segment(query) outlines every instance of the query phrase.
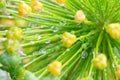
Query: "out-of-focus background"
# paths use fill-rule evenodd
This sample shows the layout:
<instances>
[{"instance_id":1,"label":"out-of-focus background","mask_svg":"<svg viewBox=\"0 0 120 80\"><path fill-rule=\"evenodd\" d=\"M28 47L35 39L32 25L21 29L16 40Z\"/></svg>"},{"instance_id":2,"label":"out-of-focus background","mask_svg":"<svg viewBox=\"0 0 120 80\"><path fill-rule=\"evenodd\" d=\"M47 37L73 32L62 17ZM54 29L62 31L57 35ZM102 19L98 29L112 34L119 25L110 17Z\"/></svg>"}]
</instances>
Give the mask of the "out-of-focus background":
<instances>
[{"instance_id":1,"label":"out-of-focus background","mask_svg":"<svg viewBox=\"0 0 120 80\"><path fill-rule=\"evenodd\" d=\"M2 70L0 70L0 80L11 80L8 73Z\"/></svg>"}]
</instances>

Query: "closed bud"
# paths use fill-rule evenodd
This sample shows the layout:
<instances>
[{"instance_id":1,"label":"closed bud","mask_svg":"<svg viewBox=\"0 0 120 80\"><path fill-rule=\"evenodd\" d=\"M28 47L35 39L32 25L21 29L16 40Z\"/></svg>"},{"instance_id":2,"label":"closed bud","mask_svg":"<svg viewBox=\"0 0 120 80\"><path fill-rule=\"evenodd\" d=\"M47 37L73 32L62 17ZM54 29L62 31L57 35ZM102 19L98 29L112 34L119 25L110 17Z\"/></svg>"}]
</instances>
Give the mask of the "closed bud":
<instances>
[{"instance_id":1,"label":"closed bud","mask_svg":"<svg viewBox=\"0 0 120 80\"><path fill-rule=\"evenodd\" d=\"M32 12L32 11L31 7L26 4L27 3L21 2L19 5L18 12L19 10L19 15L24 16Z\"/></svg>"},{"instance_id":2,"label":"closed bud","mask_svg":"<svg viewBox=\"0 0 120 80\"><path fill-rule=\"evenodd\" d=\"M48 71L50 72L55 76L57 76L61 74L62 66L62 65L59 61L55 61L51 63L48 65Z\"/></svg>"},{"instance_id":3,"label":"closed bud","mask_svg":"<svg viewBox=\"0 0 120 80\"><path fill-rule=\"evenodd\" d=\"M77 39L76 36L70 33L66 32L63 33L62 41L63 45L68 48L69 47L76 42Z\"/></svg>"},{"instance_id":4,"label":"closed bud","mask_svg":"<svg viewBox=\"0 0 120 80\"><path fill-rule=\"evenodd\" d=\"M67 0L55 0L57 3L64 4L66 1Z\"/></svg>"},{"instance_id":5,"label":"closed bud","mask_svg":"<svg viewBox=\"0 0 120 80\"><path fill-rule=\"evenodd\" d=\"M117 40L120 41L120 24L118 23L111 23L113 24L109 24L106 28L106 31L112 38Z\"/></svg>"},{"instance_id":6,"label":"closed bud","mask_svg":"<svg viewBox=\"0 0 120 80\"><path fill-rule=\"evenodd\" d=\"M84 12L82 10L78 10L75 15L75 17L74 17L76 22L79 23L87 21L86 20L86 18Z\"/></svg>"},{"instance_id":7,"label":"closed bud","mask_svg":"<svg viewBox=\"0 0 120 80\"><path fill-rule=\"evenodd\" d=\"M95 58L94 58L92 62L95 67L101 70L105 69L107 66L107 59L106 55L102 54L97 55Z\"/></svg>"},{"instance_id":8,"label":"closed bud","mask_svg":"<svg viewBox=\"0 0 120 80\"><path fill-rule=\"evenodd\" d=\"M22 35L22 29L17 27L11 27L6 34L6 36L8 39L19 40L21 39Z\"/></svg>"},{"instance_id":9,"label":"closed bud","mask_svg":"<svg viewBox=\"0 0 120 80\"><path fill-rule=\"evenodd\" d=\"M8 53L13 54L15 53L19 46L19 42L16 40L8 39L7 41L6 39L5 46L5 47Z\"/></svg>"},{"instance_id":10,"label":"closed bud","mask_svg":"<svg viewBox=\"0 0 120 80\"><path fill-rule=\"evenodd\" d=\"M43 6L42 3L41 3L37 0L32 0L31 5L31 7L33 11L37 11L41 10Z\"/></svg>"}]
</instances>

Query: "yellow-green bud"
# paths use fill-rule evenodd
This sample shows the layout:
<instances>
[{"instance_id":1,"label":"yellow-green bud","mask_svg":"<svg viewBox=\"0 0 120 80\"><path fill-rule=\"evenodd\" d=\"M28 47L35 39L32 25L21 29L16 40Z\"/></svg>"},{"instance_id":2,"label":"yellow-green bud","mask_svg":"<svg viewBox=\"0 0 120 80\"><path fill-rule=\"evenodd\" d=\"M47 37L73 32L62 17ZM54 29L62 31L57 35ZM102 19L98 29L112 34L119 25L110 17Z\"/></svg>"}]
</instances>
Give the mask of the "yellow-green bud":
<instances>
[{"instance_id":1,"label":"yellow-green bud","mask_svg":"<svg viewBox=\"0 0 120 80\"><path fill-rule=\"evenodd\" d=\"M21 39L22 35L22 29L20 28L15 27L11 27L6 34L6 36L8 39L19 40Z\"/></svg>"},{"instance_id":2,"label":"yellow-green bud","mask_svg":"<svg viewBox=\"0 0 120 80\"><path fill-rule=\"evenodd\" d=\"M96 56L92 61L93 65L97 68L101 70L105 69L107 66L107 58L105 54L100 54Z\"/></svg>"},{"instance_id":3,"label":"yellow-green bud","mask_svg":"<svg viewBox=\"0 0 120 80\"><path fill-rule=\"evenodd\" d=\"M113 24L109 24L106 28L106 32L114 39L118 40L120 43L120 24L118 23L111 23Z\"/></svg>"},{"instance_id":4,"label":"yellow-green bud","mask_svg":"<svg viewBox=\"0 0 120 80\"><path fill-rule=\"evenodd\" d=\"M78 23L85 22L86 21L86 17L83 11L82 10L78 10L75 15L75 17L74 17L76 22Z\"/></svg>"},{"instance_id":5,"label":"yellow-green bud","mask_svg":"<svg viewBox=\"0 0 120 80\"><path fill-rule=\"evenodd\" d=\"M68 47L72 47L70 46L75 43L77 39L76 36L68 32L64 32L62 38L62 42L64 46L68 48Z\"/></svg>"},{"instance_id":6,"label":"yellow-green bud","mask_svg":"<svg viewBox=\"0 0 120 80\"><path fill-rule=\"evenodd\" d=\"M41 10L43 6L42 3L41 3L37 0L32 0L31 5L31 7L33 11L37 11Z\"/></svg>"},{"instance_id":7,"label":"yellow-green bud","mask_svg":"<svg viewBox=\"0 0 120 80\"><path fill-rule=\"evenodd\" d=\"M19 41L10 39L8 39L7 41L6 39L5 46L5 47L8 53L13 54L15 53L19 46Z\"/></svg>"},{"instance_id":8,"label":"yellow-green bud","mask_svg":"<svg viewBox=\"0 0 120 80\"><path fill-rule=\"evenodd\" d=\"M32 8L30 6L23 2L22 1L19 5L18 11L20 16L24 16L31 13L32 12Z\"/></svg>"},{"instance_id":9,"label":"yellow-green bud","mask_svg":"<svg viewBox=\"0 0 120 80\"><path fill-rule=\"evenodd\" d=\"M55 61L51 63L48 65L48 71L50 72L55 76L57 76L61 74L62 66L62 65L59 61Z\"/></svg>"}]
</instances>

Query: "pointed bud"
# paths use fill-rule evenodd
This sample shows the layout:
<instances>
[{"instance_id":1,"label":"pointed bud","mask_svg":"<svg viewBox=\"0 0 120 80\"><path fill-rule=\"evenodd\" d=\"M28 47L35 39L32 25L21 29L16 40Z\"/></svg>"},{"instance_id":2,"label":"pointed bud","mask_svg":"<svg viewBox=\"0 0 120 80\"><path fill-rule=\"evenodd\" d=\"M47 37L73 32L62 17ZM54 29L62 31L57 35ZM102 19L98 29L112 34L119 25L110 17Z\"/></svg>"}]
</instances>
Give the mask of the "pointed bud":
<instances>
[{"instance_id":1,"label":"pointed bud","mask_svg":"<svg viewBox=\"0 0 120 80\"><path fill-rule=\"evenodd\" d=\"M84 12L82 10L78 10L75 15L75 21L78 23L85 22L86 20L86 18Z\"/></svg>"},{"instance_id":2,"label":"pointed bud","mask_svg":"<svg viewBox=\"0 0 120 80\"><path fill-rule=\"evenodd\" d=\"M31 7L33 11L37 11L41 10L43 6L42 3L41 3L37 0L32 0L31 5Z\"/></svg>"},{"instance_id":3,"label":"pointed bud","mask_svg":"<svg viewBox=\"0 0 120 80\"><path fill-rule=\"evenodd\" d=\"M77 40L76 36L70 33L66 32L63 33L62 41L63 45L68 48L69 47L77 41Z\"/></svg>"},{"instance_id":4,"label":"pointed bud","mask_svg":"<svg viewBox=\"0 0 120 80\"><path fill-rule=\"evenodd\" d=\"M24 16L32 12L32 11L31 7L26 4L27 3L21 2L19 5L18 12L19 10L19 15Z\"/></svg>"},{"instance_id":5,"label":"pointed bud","mask_svg":"<svg viewBox=\"0 0 120 80\"><path fill-rule=\"evenodd\" d=\"M101 70L105 69L107 66L107 59L106 55L102 54L100 54L96 56L92 61L93 65L97 68Z\"/></svg>"},{"instance_id":6,"label":"pointed bud","mask_svg":"<svg viewBox=\"0 0 120 80\"><path fill-rule=\"evenodd\" d=\"M55 76L57 76L61 74L62 66L62 65L59 61L55 61L51 63L48 65L48 71L50 72Z\"/></svg>"}]
</instances>

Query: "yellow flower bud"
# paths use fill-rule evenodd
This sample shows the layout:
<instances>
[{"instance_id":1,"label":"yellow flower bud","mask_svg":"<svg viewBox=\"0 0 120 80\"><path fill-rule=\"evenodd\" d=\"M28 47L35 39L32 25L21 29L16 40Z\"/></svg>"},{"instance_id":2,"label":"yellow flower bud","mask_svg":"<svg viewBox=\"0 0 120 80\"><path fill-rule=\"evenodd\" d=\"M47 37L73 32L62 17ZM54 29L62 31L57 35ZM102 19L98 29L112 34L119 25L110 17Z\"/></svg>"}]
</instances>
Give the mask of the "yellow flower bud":
<instances>
[{"instance_id":1,"label":"yellow flower bud","mask_svg":"<svg viewBox=\"0 0 120 80\"><path fill-rule=\"evenodd\" d=\"M13 40L17 39L15 40L20 40L22 36L22 29L20 28L15 27L11 27L6 34L6 37L9 39L15 39Z\"/></svg>"},{"instance_id":2,"label":"yellow flower bud","mask_svg":"<svg viewBox=\"0 0 120 80\"><path fill-rule=\"evenodd\" d=\"M48 71L50 72L55 76L57 76L61 74L62 65L59 61L55 61L51 63L48 65Z\"/></svg>"},{"instance_id":3,"label":"yellow flower bud","mask_svg":"<svg viewBox=\"0 0 120 80\"><path fill-rule=\"evenodd\" d=\"M109 24L106 28L106 31L112 38L117 40L120 41L120 24L118 23L111 23L113 24Z\"/></svg>"},{"instance_id":4,"label":"yellow flower bud","mask_svg":"<svg viewBox=\"0 0 120 80\"><path fill-rule=\"evenodd\" d=\"M75 17L74 17L76 22L79 23L87 21L86 20L86 18L84 12L82 10L78 10L75 15Z\"/></svg>"},{"instance_id":5,"label":"yellow flower bud","mask_svg":"<svg viewBox=\"0 0 120 80\"><path fill-rule=\"evenodd\" d=\"M66 32L63 33L62 42L65 47L69 47L76 42L77 39L76 36L70 33Z\"/></svg>"},{"instance_id":6,"label":"yellow flower bud","mask_svg":"<svg viewBox=\"0 0 120 80\"><path fill-rule=\"evenodd\" d=\"M106 55L102 54L100 54L94 58L92 62L95 67L101 70L102 70L107 67L107 59Z\"/></svg>"},{"instance_id":7,"label":"yellow flower bud","mask_svg":"<svg viewBox=\"0 0 120 80\"><path fill-rule=\"evenodd\" d=\"M43 6L42 3L41 3L37 0L32 0L31 5L31 7L33 11L37 11L41 10Z\"/></svg>"},{"instance_id":8,"label":"yellow flower bud","mask_svg":"<svg viewBox=\"0 0 120 80\"><path fill-rule=\"evenodd\" d=\"M66 1L67 0L55 0L57 3L64 4Z\"/></svg>"},{"instance_id":9,"label":"yellow flower bud","mask_svg":"<svg viewBox=\"0 0 120 80\"><path fill-rule=\"evenodd\" d=\"M31 7L26 4L27 3L21 2L19 5L18 12L19 10L19 15L23 16L28 14L32 12L32 11Z\"/></svg>"},{"instance_id":10,"label":"yellow flower bud","mask_svg":"<svg viewBox=\"0 0 120 80\"><path fill-rule=\"evenodd\" d=\"M5 46L5 47L8 53L13 54L14 54L16 50L17 50L19 46L19 42L17 40L13 40L9 39L7 41L6 39Z\"/></svg>"}]
</instances>

